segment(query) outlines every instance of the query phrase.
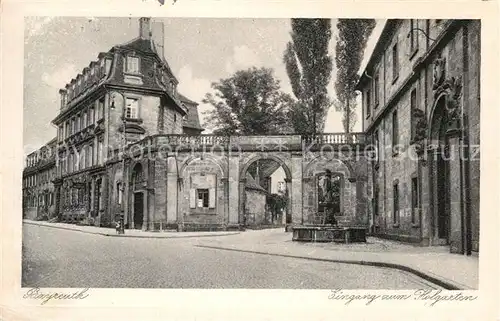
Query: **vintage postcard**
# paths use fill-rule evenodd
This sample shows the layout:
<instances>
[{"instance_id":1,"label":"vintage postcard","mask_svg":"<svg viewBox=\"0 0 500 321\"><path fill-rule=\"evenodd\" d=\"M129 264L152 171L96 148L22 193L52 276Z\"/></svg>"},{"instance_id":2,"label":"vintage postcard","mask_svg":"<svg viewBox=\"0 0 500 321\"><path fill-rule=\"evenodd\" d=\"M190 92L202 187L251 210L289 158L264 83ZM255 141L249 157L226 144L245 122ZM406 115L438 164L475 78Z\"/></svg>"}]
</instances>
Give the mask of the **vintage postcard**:
<instances>
[{"instance_id":1,"label":"vintage postcard","mask_svg":"<svg viewBox=\"0 0 500 321\"><path fill-rule=\"evenodd\" d=\"M131 1L96 4L5 2L2 13L2 169L2 316L4 320L123 319L322 319L497 319L498 281L498 212L495 199L498 154L494 146L498 99L496 94L498 61L498 8L489 2L430 3L378 3L276 2L251 6L248 2Z\"/></svg>"}]
</instances>

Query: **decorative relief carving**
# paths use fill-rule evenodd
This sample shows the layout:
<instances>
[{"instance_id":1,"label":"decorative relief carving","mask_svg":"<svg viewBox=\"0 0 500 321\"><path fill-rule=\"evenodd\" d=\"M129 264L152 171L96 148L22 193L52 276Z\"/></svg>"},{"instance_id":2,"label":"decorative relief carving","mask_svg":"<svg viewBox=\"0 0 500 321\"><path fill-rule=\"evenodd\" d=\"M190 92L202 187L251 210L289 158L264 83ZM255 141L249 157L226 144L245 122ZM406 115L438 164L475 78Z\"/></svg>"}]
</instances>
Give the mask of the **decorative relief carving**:
<instances>
[{"instance_id":1,"label":"decorative relief carving","mask_svg":"<svg viewBox=\"0 0 500 321\"><path fill-rule=\"evenodd\" d=\"M412 108L412 118L413 137L410 144L414 144L417 152L423 151L423 144L426 137L427 127L427 122L425 112L417 108Z\"/></svg>"},{"instance_id":2,"label":"decorative relief carving","mask_svg":"<svg viewBox=\"0 0 500 321\"><path fill-rule=\"evenodd\" d=\"M459 77L453 77L445 83L448 94L448 98L446 106L447 114L448 126L448 130L456 130L460 128L461 108L462 86L462 79L459 75Z\"/></svg>"},{"instance_id":3,"label":"decorative relief carving","mask_svg":"<svg viewBox=\"0 0 500 321\"><path fill-rule=\"evenodd\" d=\"M444 57L439 57L435 60L433 68L433 89L435 89L439 87L443 82L445 78L446 58Z\"/></svg>"},{"instance_id":4,"label":"decorative relief carving","mask_svg":"<svg viewBox=\"0 0 500 321\"><path fill-rule=\"evenodd\" d=\"M434 61L433 87L435 100L444 93L447 97L445 106L446 110L446 119L448 128L448 132L459 130L461 126L460 122L462 89L463 85L461 76L447 78L445 70L446 68L446 59L443 57L439 57Z\"/></svg>"}]
</instances>

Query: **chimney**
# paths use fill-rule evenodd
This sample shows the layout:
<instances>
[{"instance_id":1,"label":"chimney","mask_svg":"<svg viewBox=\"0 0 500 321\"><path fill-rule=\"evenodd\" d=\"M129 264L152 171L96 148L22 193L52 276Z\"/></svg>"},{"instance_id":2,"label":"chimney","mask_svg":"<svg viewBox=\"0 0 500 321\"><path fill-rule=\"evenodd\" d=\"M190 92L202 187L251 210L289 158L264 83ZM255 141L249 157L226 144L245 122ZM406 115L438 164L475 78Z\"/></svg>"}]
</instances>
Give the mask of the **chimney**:
<instances>
[{"instance_id":1,"label":"chimney","mask_svg":"<svg viewBox=\"0 0 500 321\"><path fill-rule=\"evenodd\" d=\"M151 38L151 26L150 21L151 19L147 17L141 17L139 20L139 35L141 39L150 40Z\"/></svg>"}]
</instances>

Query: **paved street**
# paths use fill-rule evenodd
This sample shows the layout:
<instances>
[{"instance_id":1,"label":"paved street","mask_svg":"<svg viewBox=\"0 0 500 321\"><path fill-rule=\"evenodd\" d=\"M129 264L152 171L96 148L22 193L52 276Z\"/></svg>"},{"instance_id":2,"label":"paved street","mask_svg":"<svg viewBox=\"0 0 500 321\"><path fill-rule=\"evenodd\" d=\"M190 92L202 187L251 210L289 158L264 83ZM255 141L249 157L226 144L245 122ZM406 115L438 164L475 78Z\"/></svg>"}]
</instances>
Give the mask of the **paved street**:
<instances>
[{"instance_id":1,"label":"paved street","mask_svg":"<svg viewBox=\"0 0 500 321\"><path fill-rule=\"evenodd\" d=\"M78 287L105 288L109 287L124 288L240 288L329 289L335 288L354 289L397 289L438 288L438 287L412 274L392 269L318 261L197 247L199 239L195 238L168 239L128 238L110 237L24 224L23 229L23 287ZM230 240L231 236L216 236L218 241Z\"/></svg>"}]
</instances>

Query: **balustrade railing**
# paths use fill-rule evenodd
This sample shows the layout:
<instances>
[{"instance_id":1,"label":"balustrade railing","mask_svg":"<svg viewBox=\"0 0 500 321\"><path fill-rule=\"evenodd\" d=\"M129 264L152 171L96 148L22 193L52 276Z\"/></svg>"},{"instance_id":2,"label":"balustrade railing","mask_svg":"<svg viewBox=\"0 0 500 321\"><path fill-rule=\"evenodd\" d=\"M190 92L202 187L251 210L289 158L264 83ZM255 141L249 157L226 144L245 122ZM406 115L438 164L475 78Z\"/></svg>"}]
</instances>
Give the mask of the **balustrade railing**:
<instances>
[{"instance_id":1,"label":"balustrade railing","mask_svg":"<svg viewBox=\"0 0 500 321\"><path fill-rule=\"evenodd\" d=\"M303 140L307 143L322 144L366 144L366 137L364 133L320 133L322 134L311 135L307 135L303 136Z\"/></svg>"},{"instance_id":2,"label":"balustrade railing","mask_svg":"<svg viewBox=\"0 0 500 321\"><path fill-rule=\"evenodd\" d=\"M184 148L188 149L195 148L202 148L220 146L224 149L228 148L230 144L234 145L238 140L232 143L231 136L223 136L207 134L201 135L165 134L147 137L142 140L127 146L128 149L151 148L162 149L167 148L171 150ZM308 144L324 145L325 144L335 145L366 144L368 142L364 133L321 133L323 134L309 135L302 135L302 141ZM268 143L272 145L274 143L270 142Z\"/></svg>"}]
</instances>

